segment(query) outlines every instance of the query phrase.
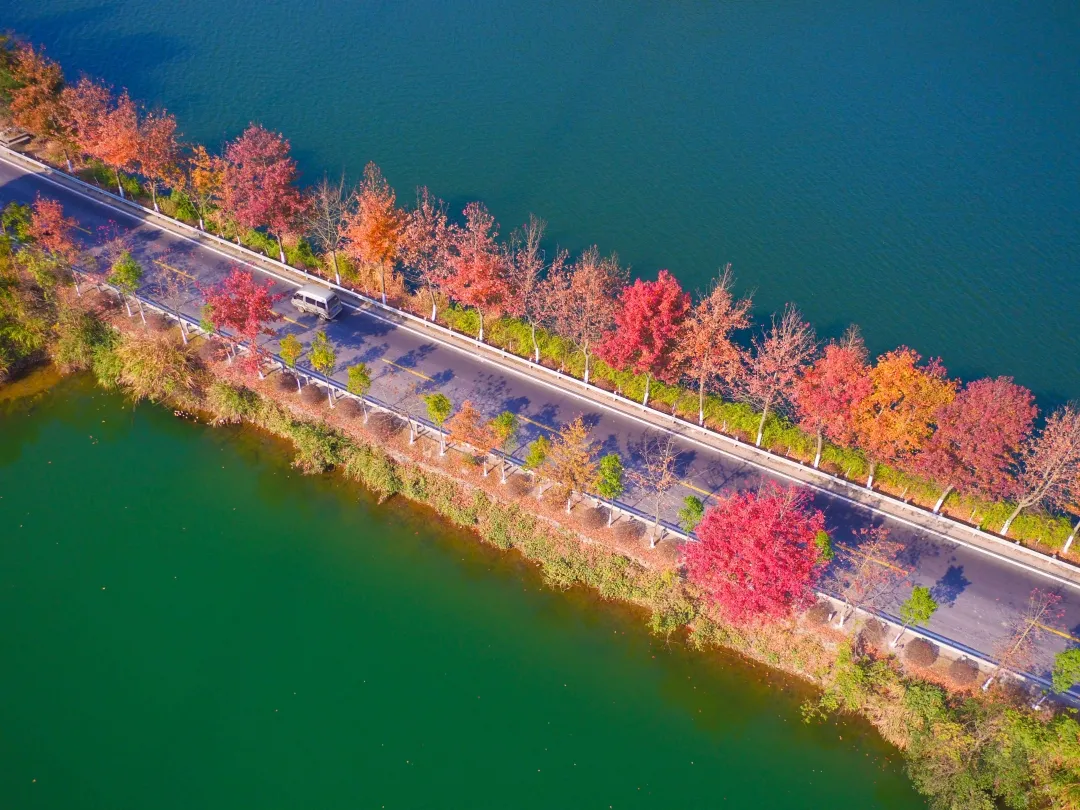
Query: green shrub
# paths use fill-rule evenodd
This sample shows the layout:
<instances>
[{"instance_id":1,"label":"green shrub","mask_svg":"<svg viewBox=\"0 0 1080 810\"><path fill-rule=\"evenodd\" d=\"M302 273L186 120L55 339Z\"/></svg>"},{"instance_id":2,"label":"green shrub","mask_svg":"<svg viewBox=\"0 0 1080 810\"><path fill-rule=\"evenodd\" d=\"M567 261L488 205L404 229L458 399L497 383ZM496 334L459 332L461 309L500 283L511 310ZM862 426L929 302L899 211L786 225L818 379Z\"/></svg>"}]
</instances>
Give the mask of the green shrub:
<instances>
[{"instance_id":1,"label":"green shrub","mask_svg":"<svg viewBox=\"0 0 1080 810\"><path fill-rule=\"evenodd\" d=\"M221 380L212 383L206 393L206 401L207 405L221 423L239 423L243 421L252 421L258 412L258 395L253 391L243 386L236 386Z\"/></svg>"},{"instance_id":2,"label":"green shrub","mask_svg":"<svg viewBox=\"0 0 1080 810\"><path fill-rule=\"evenodd\" d=\"M296 452L293 465L307 475L329 471L342 462L345 443L337 433L325 425L302 422L295 422L291 426L288 434L295 446Z\"/></svg>"}]
</instances>

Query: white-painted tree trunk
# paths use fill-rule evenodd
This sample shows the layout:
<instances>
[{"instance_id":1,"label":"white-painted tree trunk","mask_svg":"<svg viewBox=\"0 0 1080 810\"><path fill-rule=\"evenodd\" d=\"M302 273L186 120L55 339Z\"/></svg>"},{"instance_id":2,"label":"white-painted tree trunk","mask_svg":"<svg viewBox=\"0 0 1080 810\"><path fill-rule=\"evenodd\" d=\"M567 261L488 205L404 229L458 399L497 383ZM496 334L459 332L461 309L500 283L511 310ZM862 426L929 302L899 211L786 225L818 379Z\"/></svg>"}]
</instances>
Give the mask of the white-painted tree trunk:
<instances>
[{"instance_id":1,"label":"white-painted tree trunk","mask_svg":"<svg viewBox=\"0 0 1080 810\"><path fill-rule=\"evenodd\" d=\"M900 640L910 625L906 624L902 626L900 631L890 644L890 647L895 648L898 644Z\"/></svg>"},{"instance_id":2,"label":"white-painted tree trunk","mask_svg":"<svg viewBox=\"0 0 1080 810\"><path fill-rule=\"evenodd\" d=\"M119 194L122 199L126 197L120 180L119 170L115 170L116 177Z\"/></svg>"},{"instance_id":3,"label":"white-painted tree trunk","mask_svg":"<svg viewBox=\"0 0 1080 810\"><path fill-rule=\"evenodd\" d=\"M132 312L130 306L130 302L126 295L124 296L124 300L127 313L129 318L132 317Z\"/></svg>"},{"instance_id":4,"label":"white-painted tree trunk","mask_svg":"<svg viewBox=\"0 0 1080 810\"><path fill-rule=\"evenodd\" d=\"M189 340L187 335L186 326L185 322L181 319L179 319L180 331L181 331L182 339L184 345L188 345Z\"/></svg>"},{"instance_id":5,"label":"white-painted tree trunk","mask_svg":"<svg viewBox=\"0 0 1080 810\"><path fill-rule=\"evenodd\" d=\"M479 333L477 338L478 342L483 343L484 341L484 316L482 311L478 307L477 310L480 321Z\"/></svg>"},{"instance_id":6,"label":"white-painted tree trunk","mask_svg":"<svg viewBox=\"0 0 1080 810\"><path fill-rule=\"evenodd\" d=\"M445 455L446 451L445 434L440 428L440 457Z\"/></svg>"},{"instance_id":7,"label":"white-painted tree trunk","mask_svg":"<svg viewBox=\"0 0 1080 810\"><path fill-rule=\"evenodd\" d=\"M591 367L590 369L590 355L585 351L585 362L584 379L585 385L589 383Z\"/></svg>"},{"instance_id":8,"label":"white-painted tree trunk","mask_svg":"<svg viewBox=\"0 0 1080 810\"><path fill-rule=\"evenodd\" d=\"M1076 536L1078 530L1080 530L1080 521L1078 521L1072 532L1067 539L1064 545L1062 550L1062 554L1067 554Z\"/></svg>"},{"instance_id":9,"label":"white-painted tree trunk","mask_svg":"<svg viewBox=\"0 0 1080 810\"><path fill-rule=\"evenodd\" d=\"M1049 696L1050 692L1044 692L1036 702L1032 705L1032 709L1036 710L1040 709L1045 702Z\"/></svg>"},{"instance_id":10,"label":"white-painted tree trunk","mask_svg":"<svg viewBox=\"0 0 1080 810\"><path fill-rule=\"evenodd\" d=\"M1023 505L1018 505L1004 524L1000 532L1002 536L1007 536L1010 528L1013 522L1023 509Z\"/></svg>"},{"instance_id":11,"label":"white-painted tree trunk","mask_svg":"<svg viewBox=\"0 0 1080 810\"><path fill-rule=\"evenodd\" d=\"M279 249L279 259L282 264L286 264L286 259L281 238L275 234Z\"/></svg>"},{"instance_id":12,"label":"white-painted tree trunk","mask_svg":"<svg viewBox=\"0 0 1080 810\"><path fill-rule=\"evenodd\" d=\"M540 349L536 337L536 326L534 322L531 326L531 333L534 352L534 363L540 364Z\"/></svg>"},{"instance_id":13,"label":"white-painted tree trunk","mask_svg":"<svg viewBox=\"0 0 1080 810\"><path fill-rule=\"evenodd\" d=\"M146 326L146 320L144 310L141 301L137 299L137 303L141 320L143 325Z\"/></svg>"},{"instance_id":14,"label":"white-painted tree trunk","mask_svg":"<svg viewBox=\"0 0 1080 810\"><path fill-rule=\"evenodd\" d=\"M866 485L867 490L872 490L873 488L874 475L876 470L876 463L872 462L870 466L870 471Z\"/></svg>"},{"instance_id":15,"label":"white-painted tree trunk","mask_svg":"<svg viewBox=\"0 0 1080 810\"><path fill-rule=\"evenodd\" d=\"M198 218L198 222L199 228L200 230L205 231L205 225L203 217L200 215Z\"/></svg>"},{"instance_id":16,"label":"white-painted tree trunk","mask_svg":"<svg viewBox=\"0 0 1080 810\"><path fill-rule=\"evenodd\" d=\"M817 436L817 448L815 458L813 464L814 469L818 469L822 455L823 449L823 432L819 429Z\"/></svg>"},{"instance_id":17,"label":"white-painted tree trunk","mask_svg":"<svg viewBox=\"0 0 1080 810\"><path fill-rule=\"evenodd\" d=\"M643 400L643 405L647 406L650 394L651 375L647 374L646 377L646 383L644 395Z\"/></svg>"},{"instance_id":18,"label":"white-painted tree trunk","mask_svg":"<svg viewBox=\"0 0 1080 810\"><path fill-rule=\"evenodd\" d=\"M768 411L767 405L764 409L760 420L755 443L755 446L760 447L763 437L763 433Z\"/></svg>"},{"instance_id":19,"label":"white-painted tree trunk","mask_svg":"<svg viewBox=\"0 0 1080 810\"><path fill-rule=\"evenodd\" d=\"M613 501L609 506L609 511L607 523L607 527L610 528L614 521L615 512L614 505Z\"/></svg>"},{"instance_id":20,"label":"white-painted tree trunk","mask_svg":"<svg viewBox=\"0 0 1080 810\"><path fill-rule=\"evenodd\" d=\"M327 388L328 399L330 408L334 408L335 407L333 394L333 390L332 386L328 385Z\"/></svg>"},{"instance_id":21,"label":"white-painted tree trunk","mask_svg":"<svg viewBox=\"0 0 1080 810\"><path fill-rule=\"evenodd\" d=\"M987 691L992 683L995 679L997 673L993 673L989 677L984 683L981 688L982 691Z\"/></svg>"},{"instance_id":22,"label":"white-painted tree trunk","mask_svg":"<svg viewBox=\"0 0 1080 810\"><path fill-rule=\"evenodd\" d=\"M938 514L946 499L953 489L953 485L948 485L945 489L935 505L933 512L934 514Z\"/></svg>"}]
</instances>

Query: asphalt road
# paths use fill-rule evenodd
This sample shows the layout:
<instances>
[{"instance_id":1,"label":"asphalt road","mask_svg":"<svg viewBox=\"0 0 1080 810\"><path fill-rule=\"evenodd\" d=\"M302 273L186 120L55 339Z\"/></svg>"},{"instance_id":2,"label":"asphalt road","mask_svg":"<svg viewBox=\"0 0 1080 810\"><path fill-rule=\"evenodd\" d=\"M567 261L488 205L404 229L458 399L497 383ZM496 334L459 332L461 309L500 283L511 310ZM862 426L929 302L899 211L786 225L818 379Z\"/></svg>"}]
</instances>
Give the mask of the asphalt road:
<instances>
[{"instance_id":1,"label":"asphalt road","mask_svg":"<svg viewBox=\"0 0 1080 810\"><path fill-rule=\"evenodd\" d=\"M334 321L324 326L315 316L297 313L287 301L296 284L275 280L274 291L285 295L276 308L283 316L277 336L267 340L266 348L276 352L278 338L292 332L307 346L316 330L324 327L339 356L335 379L345 382L347 366L363 361L372 369L374 398L422 413L421 394L442 390L457 406L466 399L490 417L506 409L518 414L522 426L518 456L533 439L582 414L601 453L618 452L630 470L640 466L640 448L648 433L657 433L631 417L595 405L519 372L509 371L468 351L448 346L405 327L386 322L364 308L348 308ZM1037 572L1019 566L824 493L814 493L814 503L824 511L834 542L857 547L857 531L882 523L905 548L900 561L908 573L874 606L894 614L914 583L931 587L940 606L927 629L992 658L995 646L1024 607L1033 588L1060 592L1064 614L1057 633L1044 633L1032 671L1045 675L1055 652L1080 641L1080 589L1059 584ZM140 294L159 301L161 283L174 270L187 286L183 312L197 317L201 300L195 285L213 285L241 262L135 216L53 184L5 160L0 160L0 203L32 201L38 193L61 200L67 215L77 218L84 241L92 247L100 243L102 233L114 229L128 234L146 274ZM676 436L680 485L664 500L663 517L672 521L681 500L691 493L705 499L718 492L759 487L766 479L788 482L736 457ZM652 512L652 498L631 483L622 500L641 511Z\"/></svg>"}]
</instances>

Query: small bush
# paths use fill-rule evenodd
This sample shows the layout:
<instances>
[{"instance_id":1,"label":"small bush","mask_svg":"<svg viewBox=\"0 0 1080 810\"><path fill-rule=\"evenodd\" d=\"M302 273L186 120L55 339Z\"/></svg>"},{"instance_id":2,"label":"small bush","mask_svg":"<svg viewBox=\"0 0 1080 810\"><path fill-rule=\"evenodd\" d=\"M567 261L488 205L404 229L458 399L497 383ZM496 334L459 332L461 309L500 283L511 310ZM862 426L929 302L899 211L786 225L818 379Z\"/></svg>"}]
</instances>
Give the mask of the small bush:
<instances>
[{"instance_id":1,"label":"small bush","mask_svg":"<svg viewBox=\"0 0 1080 810\"><path fill-rule=\"evenodd\" d=\"M358 402L351 398L346 398L336 403L336 408L341 415L349 419L354 419L360 416L362 412L362 408Z\"/></svg>"},{"instance_id":2,"label":"small bush","mask_svg":"<svg viewBox=\"0 0 1080 810\"><path fill-rule=\"evenodd\" d=\"M879 620L872 618L866 621L859 634L860 642L864 645L879 651L884 649L886 645L886 630Z\"/></svg>"},{"instance_id":3,"label":"small bush","mask_svg":"<svg viewBox=\"0 0 1080 810\"><path fill-rule=\"evenodd\" d=\"M939 654L937 646L922 638L915 638L905 644L904 653L904 657L907 662L915 666L925 668L932 666L937 660Z\"/></svg>"},{"instance_id":4,"label":"small bush","mask_svg":"<svg viewBox=\"0 0 1080 810\"><path fill-rule=\"evenodd\" d=\"M217 423L239 423L243 421L252 421L258 411L258 394L245 387L238 387L223 381L216 381L209 386L206 395L207 405L215 415Z\"/></svg>"}]
</instances>

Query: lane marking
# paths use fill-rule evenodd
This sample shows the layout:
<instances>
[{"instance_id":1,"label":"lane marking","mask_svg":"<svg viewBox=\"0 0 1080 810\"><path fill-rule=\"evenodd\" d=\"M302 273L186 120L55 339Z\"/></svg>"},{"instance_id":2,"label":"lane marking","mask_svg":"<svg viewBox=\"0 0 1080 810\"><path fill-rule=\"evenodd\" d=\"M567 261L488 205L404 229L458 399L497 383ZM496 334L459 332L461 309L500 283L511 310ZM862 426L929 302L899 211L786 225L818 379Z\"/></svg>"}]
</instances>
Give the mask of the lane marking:
<instances>
[{"instance_id":1,"label":"lane marking","mask_svg":"<svg viewBox=\"0 0 1080 810\"><path fill-rule=\"evenodd\" d=\"M1066 632L1053 627L1048 626L1035 621L1035 625L1041 629L1048 632L1071 641L1080 643L1080 638L1075 637Z\"/></svg>"},{"instance_id":2,"label":"lane marking","mask_svg":"<svg viewBox=\"0 0 1080 810\"><path fill-rule=\"evenodd\" d=\"M908 570L883 560L869 555L857 549L852 548L842 544L837 544L837 547L845 551L850 554L863 557L879 565L893 570L906 575L911 574Z\"/></svg>"},{"instance_id":3,"label":"lane marking","mask_svg":"<svg viewBox=\"0 0 1080 810\"><path fill-rule=\"evenodd\" d=\"M184 271L170 265L158 259L154 259L153 262L170 271L178 274L194 281L196 277Z\"/></svg>"},{"instance_id":4,"label":"lane marking","mask_svg":"<svg viewBox=\"0 0 1080 810\"><path fill-rule=\"evenodd\" d=\"M712 497L714 493L707 491L692 484L686 481L679 480L679 484L684 487L701 494L707 497Z\"/></svg>"},{"instance_id":5,"label":"lane marking","mask_svg":"<svg viewBox=\"0 0 1080 810\"><path fill-rule=\"evenodd\" d=\"M549 432L553 433L557 432L556 428L540 423L525 416L518 413L517 418L524 422L535 426Z\"/></svg>"},{"instance_id":6,"label":"lane marking","mask_svg":"<svg viewBox=\"0 0 1080 810\"><path fill-rule=\"evenodd\" d=\"M401 365L385 358L379 358L384 362L396 368L430 382L436 382L433 378L415 370Z\"/></svg>"}]
</instances>

